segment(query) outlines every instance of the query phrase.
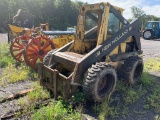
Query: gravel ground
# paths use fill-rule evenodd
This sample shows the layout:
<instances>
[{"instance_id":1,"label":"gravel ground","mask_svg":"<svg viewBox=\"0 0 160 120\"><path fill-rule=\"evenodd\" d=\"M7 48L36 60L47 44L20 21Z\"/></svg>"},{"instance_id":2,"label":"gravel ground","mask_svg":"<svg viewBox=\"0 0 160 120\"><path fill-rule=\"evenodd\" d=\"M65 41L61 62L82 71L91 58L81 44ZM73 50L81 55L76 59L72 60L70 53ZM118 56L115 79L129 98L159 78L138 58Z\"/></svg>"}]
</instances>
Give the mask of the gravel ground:
<instances>
[{"instance_id":1,"label":"gravel ground","mask_svg":"<svg viewBox=\"0 0 160 120\"><path fill-rule=\"evenodd\" d=\"M0 100L4 98L5 98L10 95L19 93L20 91L32 88L33 82L31 81L25 80L25 81L12 84L10 84L4 87L1 86L0 89ZM18 109L18 99L14 99L16 100L9 101L3 102L5 103L0 103L0 116L4 114L4 113L8 113L9 111L13 111Z\"/></svg>"},{"instance_id":2,"label":"gravel ground","mask_svg":"<svg viewBox=\"0 0 160 120\"><path fill-rule=\"evenodd\" d=\"M0 33L0 43L7 43L8 37L6 33Z\"/></svg>"},{"instance_id":3,"label":"gravel ground","mask_svg":"<svg viewBox=\"0 0 160 120\"><path fill-rule=\"evenodd\" d=\"M160 39L154 40L145 40L141 38L141 44L143 52L143 56L145 57L143 57L145 60L149 58L155 58L159 57L160 59Z\"/></svg>"}]
</instances>

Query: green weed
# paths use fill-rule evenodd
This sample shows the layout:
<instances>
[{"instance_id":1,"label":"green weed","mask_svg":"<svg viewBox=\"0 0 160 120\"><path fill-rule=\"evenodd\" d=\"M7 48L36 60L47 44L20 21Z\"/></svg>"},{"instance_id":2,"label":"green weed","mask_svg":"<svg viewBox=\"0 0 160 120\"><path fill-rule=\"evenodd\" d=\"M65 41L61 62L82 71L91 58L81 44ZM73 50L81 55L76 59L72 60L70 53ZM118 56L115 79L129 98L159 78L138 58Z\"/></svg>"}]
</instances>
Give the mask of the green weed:
<instances>
[{"instance_id":1,"label":"green weed","mask_svg":"<svg viewBox=\"0 0 160 120\"><path fill-rule=\"evenodd\" d=\"M30 92L29 92L27 96L18 100L18 102L21 108L23 108L22 112L21 110L20 112L23 113L28 113L32 111L34 111L35 107L36 107L37 103L39 103L45 100L50 98L49 92L41 87L41 85L40 87L36 81L32 87L33 89L34 87L34 90Z\"/></svg>"},{"instance_id":2,"label":"green weed","mask_svg":"<svg viewBox=\"0 0 160 120\"><path fill-rule=\"evenodd\" d=\"M155 112L160 113L160 84L154 84L154 86L151 91L151 92L146 98L145 105L143 106L147 109L148 109L152 108Z\"/></svg>"},{"instance_id":3,"label":"green weed","mask_svg":"<svg viewBox=\"0 0 160 120\"><path fill-rule=\"evenodd\" d=\"M156 58L152 59L148 59L145 63L144 67L146 71L160 72L160 61L159 63L160 59L160 58Z\"/></svg>"},{"instance_id":4,"label":"green weed","mask_svg":"<svg viewBox=\"0 0 160 120\"><path fill-rule=\"evenodd\" d=\"M41 87L37 82L33 85L34 90L27 95L29 103L30 102L31 103L40 102L44 100L49 98L50 96L49 92Z\"/></svg>"},{"instance_id":5,"label":"green weed","mask_svg":"<svg viewBox=\"0 0 160 120\"><path fill-rule=\"evenodd\" d=\"M71 99L73 103L84 103L86 101L85 94L84 96L83 92L78 91L74 94L76 95L73 95Z\"/></svg>"},{"instance_id":6,"label":"green weed","mask_svg":"<svg viewBox=\"0 0 160 120\"><path fill-rule=\"evenodd\" d=\"M148 86L153 84L155 80L153 79L154 78L150 76L148 72L143 72L140 83L145 86Z\"/></svg>"},{"instance_id":7,"label":"green weed","mask_svg":"<svg viewBox=\"0 0 160 120\"><path fill-rule=\"evenodd\" d=\"M58 103L55 102L51 102L48 106L44 107L43 107L35 113L32 115L32 119L35 120L81 120L81 113L76 112L75 110L71 109L71 107L68 108L64 107L61 101L56 102Z\"/></svg>"},{"instance_id":8,"label":"green weed","mask_svg":"<svg viewBox=\"0 0 160 120\"><path fill-rule=\"evenodd\" d=\"M116 114L114 113L116 113L114 108L109 106L109 105L111 101L110 100L106 100L104 103L99 106L96 106L96 110L100 111L99 112L99 119L102 120L106 120L106 116L110 116L108 115L113 116Z\"/></svg>"},{"instance_id":9,"label":"green weed","mask_svg":"<svg viewBox=\"0 0 160 120\"><path fill-rule=\"evenodd\" d=\"M2 43L0 45L0 68L3 68L9 65L10 64L15 64L16 62L11 56L9 48L10 46L10 44Z\"/></svg>"},{"instance_id":10,"label":"green weed","mask_svg":"<svg viewBox=\"0 0 160 120\"><path fill-rule=\"evenodd\" d=\"M0 85L6 85L4 84L14 83L20 81L22 81L28 79L28 69L22 68L18 68L17 70L14 66L10 65L11 66L6 67L2 72L0 76Z\"/></svg>"}]
</instances>

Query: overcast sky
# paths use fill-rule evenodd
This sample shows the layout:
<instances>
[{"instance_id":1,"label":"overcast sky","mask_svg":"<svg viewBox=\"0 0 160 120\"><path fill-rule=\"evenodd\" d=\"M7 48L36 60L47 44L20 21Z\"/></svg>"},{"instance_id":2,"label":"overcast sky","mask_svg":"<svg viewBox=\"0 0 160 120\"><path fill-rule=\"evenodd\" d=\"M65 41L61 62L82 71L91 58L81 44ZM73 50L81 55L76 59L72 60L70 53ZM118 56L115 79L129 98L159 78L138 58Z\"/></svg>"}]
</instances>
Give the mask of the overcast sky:
<instances>
[{"instance_id":1,"label":"overcast sky","mask_svg":"<svg viewBox=\"0 0 160 120\"><path fill-rule=\"evenodd\" d=\"M158 17L160 17L160 0L77 0L80 1L87 2L91 4L93 3L104 2L109 2L113 5L124 8L125 10L123 14L126 19L131 18L132 18L130 7L134 6L139 7L147 14L154 15Z\"/></svg>"}]
</instances>

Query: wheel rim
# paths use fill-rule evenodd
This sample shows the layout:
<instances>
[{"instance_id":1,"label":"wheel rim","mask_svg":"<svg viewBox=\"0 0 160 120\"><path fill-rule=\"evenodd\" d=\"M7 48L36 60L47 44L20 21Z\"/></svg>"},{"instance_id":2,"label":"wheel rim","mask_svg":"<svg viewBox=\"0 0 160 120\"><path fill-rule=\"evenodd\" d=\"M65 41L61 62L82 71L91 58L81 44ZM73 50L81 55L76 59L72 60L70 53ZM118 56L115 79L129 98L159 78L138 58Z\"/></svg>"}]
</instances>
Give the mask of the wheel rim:
<instances>
[{"instance_id":1,"label":"wheel rim","mask_svg":"<svg viewBox=\"0 0 160 120\"><path fill-rule=\"evenodd\" d=\"M55 45L54 44L49 38L43 37L37 37L33 39L32 39L27 46L26 50L25 51L25 60L28 65L36 70L37 70L37 63L42 62L43 62L43 59L46 54L53 49L55 49Z\"/></svg>"},{"instance_id":2,"label":"wheel rim","mask_svg":"<svg viewBox=\"0 0 160 120\"><path fill-rule=\"evenodd\" d=\"M24 62L24 58L23 53L24 55L24 50L27 44L29 39L31 39L31 37L29 36L20 36L16 38L12 41L10 48L10 51L13 58L19 62Z\"/></svg>"},{"instance_id":3,"label":"wheel rim","mask_svg":"<svg viewBox=\"0 0 160 120\"><path fill-rule=\"evenodd\" d=\"M100 81L98 85L99 85L98 90L98 94L102 97L109 94L113 89L115 84L115 79L114 75L110 74L107 74L107 75L103 77L101 81Z\"/></svg>"},{"instance_id":4,"label":"wheel rim","mask_svg":"<svg viewBox=\"0 0 160 120\"><path fill-rule=\"evenodd\" d=\"M146 38L150 38L151 36L151 32L150 31L146 31L145 33L144 31L144 37Z\"/></svg>"}]
</instances>

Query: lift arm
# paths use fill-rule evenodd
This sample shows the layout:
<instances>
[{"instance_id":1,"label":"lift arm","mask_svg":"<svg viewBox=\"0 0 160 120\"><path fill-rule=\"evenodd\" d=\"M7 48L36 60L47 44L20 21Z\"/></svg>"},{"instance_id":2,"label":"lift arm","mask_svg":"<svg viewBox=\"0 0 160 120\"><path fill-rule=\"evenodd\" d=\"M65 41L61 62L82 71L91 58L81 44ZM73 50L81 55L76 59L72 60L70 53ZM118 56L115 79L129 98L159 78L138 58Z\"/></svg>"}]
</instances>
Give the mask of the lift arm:
<instances>
[{"instance_id":1,"label":"lift arm","mask_svg":"<svg viewBox=\"0 0 160 120\"><path fill-rule=\"evenodd\" d=\"M133 40L135 40L137 44L138 50L141 51L141 46L142 45L138 44L140 40L139 25L139 21L140 20L136 19L129 24L127 24L115 34L113 35L102 43L103 44L99 45L94 49L86 55L79 61L76 64L76 66L73 73L72 80L72 84L77 83L79 82L82 77L82 76L87 69L88 68L93 64L99 60L103 57L108 55L119 45L125 41L128 37L132 36L133 38Z\"/></svg>"}]
</instances>

